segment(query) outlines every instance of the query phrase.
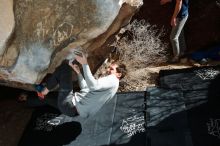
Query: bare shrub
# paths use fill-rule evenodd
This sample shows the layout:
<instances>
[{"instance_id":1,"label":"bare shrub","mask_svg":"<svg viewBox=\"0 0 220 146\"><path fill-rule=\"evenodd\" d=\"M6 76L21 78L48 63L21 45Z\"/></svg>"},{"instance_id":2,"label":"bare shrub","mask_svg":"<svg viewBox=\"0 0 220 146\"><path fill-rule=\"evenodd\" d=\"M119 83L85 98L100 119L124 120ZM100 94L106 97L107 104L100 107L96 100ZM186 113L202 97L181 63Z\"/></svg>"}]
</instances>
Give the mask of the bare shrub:
<instances>
[{"instance_id":1,"label":"bare shrub","mask_svg":"<svg viewBox=\"0 0 220 146\"><path fill-rule=\"evenodd\" d=\"M151 25L143 20L139 21L135 20L134 21L121 30L116 37L116 41L111 45L116 49L114 52L118 58L118 62L124 63L127 67L129 72L127 76L122 80L121 85L120 91L133 91L142 90L149 85L148 81L153 82L150 75L153 73L147 72L147 66L156 66L167 60L166 49L167 51L167 45L162 42L161 38L164 34L164 29L158 30L155 25ZM102 72L105 67L103 65L98 72L98 73ZM155 74L152 78L156 78ZM152 79L155 80L157 79Z\"/></svg>"},{"instance_id":2,"label":"bare shrub","mask_svg":"<svg viewBox=\"0 0 220 146\"><path fill-rule=\"evenodd\" d=\"M135 20L120 31L123 33L126 32L127 35L121 38L118 37L117 41L112 45L117 48L116 50L119 55L119 61L122 62L126 62L127 66L130 68L141 68L146 67L150 65L157 65L167 60L166 56L166 52L167 44L164 44L161 40L161 38L164 34L164 30L157 30L155 25L151 25L143 20L139 21Z\"/></svg>"}]
</instances>

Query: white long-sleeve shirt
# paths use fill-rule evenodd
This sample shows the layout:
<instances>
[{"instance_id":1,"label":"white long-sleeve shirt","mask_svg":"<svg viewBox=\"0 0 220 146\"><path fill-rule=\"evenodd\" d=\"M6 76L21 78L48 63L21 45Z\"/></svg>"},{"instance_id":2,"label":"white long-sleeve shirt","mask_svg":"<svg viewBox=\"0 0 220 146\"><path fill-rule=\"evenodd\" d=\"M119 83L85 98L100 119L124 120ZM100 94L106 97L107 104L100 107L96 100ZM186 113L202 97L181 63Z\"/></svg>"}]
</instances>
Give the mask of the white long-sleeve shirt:
<instances>
[{"instance_id":1,"label":"white long-sleeve shirt","mask_svg":"<svg viewBox=\"0 0 220 146\"><path fill-rule=\"evenodd\" d=\"M73 103L76 107L78 112L81 117L87 117L93 115L107 102L115 95L118 89L119 85L119 79L114 75L110 75L97 79L95 79L90 70L89 65L85 64L83 67L84 79L81 74L78 74L78 78L80 87L81 88L80 92L75 92L75 94L73 97L72 101Z\"/></svg>"}]
</instances>

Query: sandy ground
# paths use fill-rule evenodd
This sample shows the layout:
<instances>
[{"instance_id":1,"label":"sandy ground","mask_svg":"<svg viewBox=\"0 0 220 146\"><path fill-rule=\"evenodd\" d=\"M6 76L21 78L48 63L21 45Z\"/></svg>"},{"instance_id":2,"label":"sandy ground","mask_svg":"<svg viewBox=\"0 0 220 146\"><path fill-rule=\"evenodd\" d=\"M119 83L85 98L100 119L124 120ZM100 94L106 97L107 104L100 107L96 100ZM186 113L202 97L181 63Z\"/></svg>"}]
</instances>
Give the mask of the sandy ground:
<instances>
[{"instance_id":1,"label":"sandy ground","mask_svg":"<svg viewBox=\"0 0 220 146\"><path fill-rule=\"evenodd\" d=\"M0 99L0 146L16 146L22 134L25 127L31 116L32 111L33 110L29 108L25 108L22 103L17 102L16 97L23 91L21 90L10 88L4 87L0 87L1 94Z\"/></svg>"}]
</instances>

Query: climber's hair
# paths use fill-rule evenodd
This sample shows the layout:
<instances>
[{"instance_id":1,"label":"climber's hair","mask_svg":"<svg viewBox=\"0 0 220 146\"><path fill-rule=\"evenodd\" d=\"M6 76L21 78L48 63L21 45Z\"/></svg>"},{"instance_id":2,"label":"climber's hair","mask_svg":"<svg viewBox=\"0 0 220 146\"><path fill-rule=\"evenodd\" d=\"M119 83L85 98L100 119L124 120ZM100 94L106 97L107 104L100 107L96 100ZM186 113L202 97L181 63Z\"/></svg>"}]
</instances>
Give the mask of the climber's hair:
<instances>
[{"instance_id":1,"label":"climber's hair","mask_svg":"<svg viewBox=\"0 0 220 146\"><path fill-rule=\"evenodd\" d=\"M120 79L124 78L127 73L126 65L122 63L117 64L116 62L115 65L116 63L118 67L116 69L117 72L120 73L121 73L121 75Z\"/></svg>"}]
</instances>

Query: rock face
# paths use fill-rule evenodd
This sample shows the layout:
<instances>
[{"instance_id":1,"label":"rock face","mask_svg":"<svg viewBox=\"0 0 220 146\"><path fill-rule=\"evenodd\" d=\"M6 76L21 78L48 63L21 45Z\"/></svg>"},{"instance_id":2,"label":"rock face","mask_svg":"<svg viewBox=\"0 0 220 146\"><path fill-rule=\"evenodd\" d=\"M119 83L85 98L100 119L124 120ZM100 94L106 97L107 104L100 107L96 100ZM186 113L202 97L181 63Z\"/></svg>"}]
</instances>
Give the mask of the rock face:
<instances>
[{"instance_id":1,"label":"rock face","mask_svg":"<svg viewBox=\"0 0 220 146\"><path fill-rule=\"evenodd\" d=\"M109 47L105 47L111 42L115 33L119 31L121 27L128 23L133 15L142 4L142 0L107 0L103 1L99 0L47 0L13 0L1 0L0 11L1 18L0 25L0 74L0 84L24 89L31 90L31 84L40 82L47 73L53 71L66 57L71 49L80 45L88 52L90 65L93 71L97 69L110 51Z\"/></svg>"},{"instance_id":2,"label":"rock face","mask_svg":"<svg viewBox=\"0 0 220 146\"><path fill-rule=\"evenodd\" d=\"M204 49L213 44L220 43L220 8L219 4L220 4L219 0L215 1L211 0L201 0L197 1L193 0L188 1L190 2L189 17L184 29L185 29L185 36L187 48L189 52L192 52L196 50ZM170 20L174 9L173 8L170 4L167 4L163 6L160 6L159 0L144 0L144 4L141 8L139 12L132 18L137 19L144 19L151 23L152 25L156 25L158 30L162 28L162 26L165 30L165 32L164 41L169 43L169 37L171 28L170 24Z\"/></svg>"},{"instance_id":3,"label":"rock face","mask_svg":"<svg viewBox=\"0 0 220 146\"><path fill-rule=\"evenodd\" d=\"M13 0L1 0L0 11L0 56L2 57L4 53L5 50L7 50L8 45L10 37L13 33L13 30L15 25L13 9Z\"/></svg>"}]
</instances>

